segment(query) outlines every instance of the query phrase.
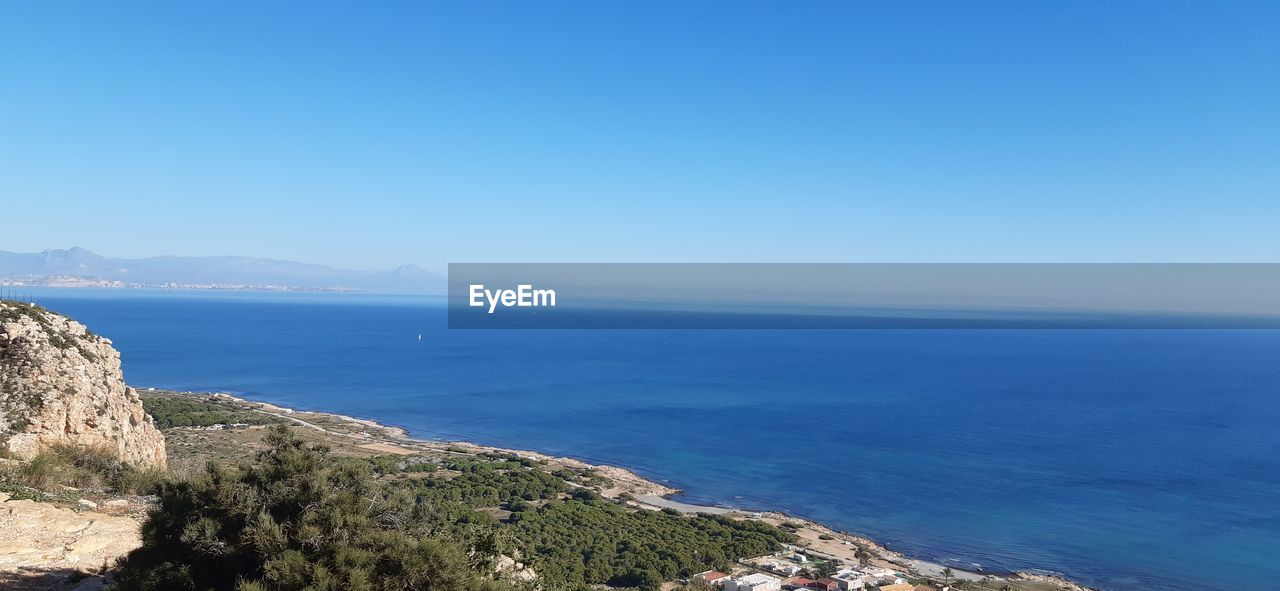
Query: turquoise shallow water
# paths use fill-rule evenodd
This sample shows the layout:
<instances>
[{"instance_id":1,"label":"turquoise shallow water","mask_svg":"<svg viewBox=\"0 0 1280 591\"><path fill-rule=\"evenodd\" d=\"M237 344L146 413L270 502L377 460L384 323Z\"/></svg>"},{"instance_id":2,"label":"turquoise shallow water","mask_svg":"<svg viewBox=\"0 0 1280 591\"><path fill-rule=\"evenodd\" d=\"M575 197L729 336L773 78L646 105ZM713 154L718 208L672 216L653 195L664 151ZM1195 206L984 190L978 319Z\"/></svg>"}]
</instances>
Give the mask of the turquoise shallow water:
<instances>
[{"instance_id":1,"label":"turquoise shallow water","mask_svg":"<svg viewBox=\"0 0 1280 591\"><path fill-rule=\"evenodd\" d=\"M439 301L363 296L48 290L38 293L44 305L72 315L113 340L123 354L127 380L137 386L232 391L297 407L346 413L408 427L416 436L466 439L629 466L683 488L689 501L786 510L883 540L896 549L966 568L1007 569L1046 567L1107 589L1229 589L1266 586L1280 579L1280 331L1155 330L643 331L448 331Z\"/></svg>"}]
</instances>

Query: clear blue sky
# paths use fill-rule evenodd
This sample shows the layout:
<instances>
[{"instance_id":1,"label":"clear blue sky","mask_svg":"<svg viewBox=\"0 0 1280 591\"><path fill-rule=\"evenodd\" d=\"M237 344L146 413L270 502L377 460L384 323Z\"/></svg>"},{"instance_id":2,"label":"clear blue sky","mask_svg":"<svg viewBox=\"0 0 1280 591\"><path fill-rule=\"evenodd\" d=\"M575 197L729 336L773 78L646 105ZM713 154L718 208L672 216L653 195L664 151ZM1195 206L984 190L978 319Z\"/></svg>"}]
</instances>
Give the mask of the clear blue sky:
<instances>
[{"instance_id":1,"label":"clear blue sky","mask_svg":"<svg viewBox=\"0 0 1280 591\"><path fill-rule=\"evenodd\" d=\"M109 256L245 254L375 269L413 261L438 271L448 262L707 261L1280 261L1280 2L1105 1L1055 2L424 2L278 3L256 2L7 2L0 5L0 250L26 251L79 245Z\"/></svg>"}]
</instances>

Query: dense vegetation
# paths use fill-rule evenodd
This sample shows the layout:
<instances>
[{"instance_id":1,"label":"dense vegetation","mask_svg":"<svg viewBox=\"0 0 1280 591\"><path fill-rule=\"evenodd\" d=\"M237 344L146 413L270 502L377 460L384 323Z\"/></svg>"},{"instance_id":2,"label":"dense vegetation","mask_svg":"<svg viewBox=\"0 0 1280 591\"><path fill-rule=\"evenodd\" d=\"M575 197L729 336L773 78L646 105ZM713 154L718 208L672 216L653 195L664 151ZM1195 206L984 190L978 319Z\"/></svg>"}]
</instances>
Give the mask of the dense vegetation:
<instances>
[{"instance_id":1,"label":"dense vegetation","mask_svg":"<svg viewBox=\"0 0 1280 591\"><path fill-rule=\"evenodd\" d=\"M492 513L477 513L477 509L505 508L510 513L500 531L511 533L525 560L529 561L545 583L554 586L594 584L655 589L661 581L685 577L712 568L726 569L738 558L763 554L776 550L781 542L794 540L794 536L766 524L707 515L688 517L677 513L630 509L603 499L590 489L565 482L591 482L596 478L589 474L549 473L528 459L503 457L448 461L442 467L457 474L450 477L398 481L396 486L412 490L418 498L436 505L439 515L451 514L458 522L473 525L499 525Z\"/></svg>"},{"instance_id":2,"label":"dense vegetation","mask_svg":"<svg viewBox=\"0 0 1280 591\"><path fill-rule=\"evenodd\" d=\"M323 447L309 447L284 427L279 427L267 438L271 448L260 455L255 465L233 470L210 465L202 477L162 485L158 505L144 526L144 545L124 560L117 579L120 590L222 589L251 590L393 590L477 591L502 588L502 584L481 575L494 547L475 540L442 538L427 525L432 507L417 500L405 490L376 482L369 462L331 456Z\"/></svg>"},{"instance_id":3,"label":"dense vegetation","mask_svg":"<svg viewBox=\"0 0 1280 591\"><path fill-rule=\"evenodd\" d=\"M532 551L530 557L545 580L566 583L606 583L610 585L654 589L663 581L684 577L712 568L727 569L737 558L759 555L775 550L787 535L766 524L707 515L687 517L665 511L630 511L615 503L602 500L574 500L546 505L536 510L513 514L518 537Z\"/></svg>"},{"instance_id":4,"label":"dense vegetation","mask_svg":"<svg viewBox=\"0 0 1280 591\"><path fill-rule=\"evenodd\" d=\"M237 424L256 425L278 423L279 419L247 410L240 409L226 403L186 397L144 395L142 399L145 411L152 416L157 427L162 429L176 427L206 427L214 425L228 425Z\"/></svg>"},{"instance_id":5,"label":"dense vegetation","mask_svg":"<svg viewBox=\"0 0 1280 591\"><path fill-rule=\"evenodd\" d=\"M480 459L452 460L445 463L443 468L459 473L448 478L419 479L401 484L412 488L419 497L436 502L460 502L471 508L480 508L517 505L523 507L527 501L552 499L569 489L565 481L546 472L535 468L531 463L502 459Z\"/></svg>"},{"instance_id":6,"label":"dense vegetation","mask_svg":"<svg viewBox=\"0 0 1280 591\"><path fill-rule=\"evenodd\" d=\"M578 484L591 481L591 474L548 473L538 461L509 456L339 458L320 447L309 447L285 427L277 426L267 440L271 447L252 465L233 470L210 466L202 477L162 485L159 506L144 527L144 546L125 560L119 578L121 590L196 589L330 589L479 590L514 586L491 576L498 556L514 556L532 564L544 588L565 589L589 583L656 589L659 583L711 568L724 568L739 557L768 553L793 536L765 524L706 515L688 517L668 512L627 509Z\"/></svg>"}]
</instances>

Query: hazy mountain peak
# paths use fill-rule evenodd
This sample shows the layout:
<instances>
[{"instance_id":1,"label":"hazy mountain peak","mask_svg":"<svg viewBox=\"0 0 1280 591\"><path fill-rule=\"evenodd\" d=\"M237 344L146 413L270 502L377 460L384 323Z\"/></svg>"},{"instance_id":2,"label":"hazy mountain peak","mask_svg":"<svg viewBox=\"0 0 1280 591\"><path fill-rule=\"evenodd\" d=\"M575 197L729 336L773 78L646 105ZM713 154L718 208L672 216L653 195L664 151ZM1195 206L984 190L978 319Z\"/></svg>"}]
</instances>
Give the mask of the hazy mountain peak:
<instances>
[{"instance_id":1,"label":"hazy mountain peak","mask_svg":"<svg viewBox=\"0 0 1280 591\"><path fill-rule=\"evenodd\" d=\"M431 275L431 273L418 265L413 263L409 263L398 267L392 271L395 274L401 276L416 276Z\"/></svg>"},{"instance_id":2,"label":"hazy mountain peak","mask_svg":"<svg viewBox=\"0 0 1280 591\"><path fill-rule=\"evenodd\" d=\"M357 271L337 269L323 265L275 259L233 256L189 257L167 255L136 259L116 259L102 257L84 248L76 246L67 249L48 249L35 254L0 251L0 278L20 280L29 285L50 284L52 278L70 277L94 281L121 282L128 285L159 286L174 284L189 287L219 287L313 289L329 289L413 293L443 293L444 279L414 264L407 264L388 271Z\"/></svg>"}]
</instances>

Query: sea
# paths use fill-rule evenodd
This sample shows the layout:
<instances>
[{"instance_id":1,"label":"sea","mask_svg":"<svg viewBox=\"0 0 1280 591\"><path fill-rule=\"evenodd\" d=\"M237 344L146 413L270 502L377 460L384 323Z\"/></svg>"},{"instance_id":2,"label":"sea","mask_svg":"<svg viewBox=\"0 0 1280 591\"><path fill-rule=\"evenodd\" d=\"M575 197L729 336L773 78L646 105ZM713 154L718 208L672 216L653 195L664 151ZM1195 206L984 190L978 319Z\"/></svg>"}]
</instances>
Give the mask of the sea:
<instances>
[{"instance_id":1,"label":"sea","mask_svg":"<svg viewBox=\"0 0 1280 591\"><path fill-rule=\"evenodd\" d=\"M870 330L448 330L442 298L373 295L74 289L43 289L22 292L110 337L122 354L126 379L135 387L228 392L303 409L347 414L405 427L416 437L467 441L544 452L626 467L685 491L677 500L739 508L782 510L881 541L896 551L972 571L1045 570L1107 590L1226 590L1280 587L1280 330L911 329Z\"/></svg>"}]
</instances>

